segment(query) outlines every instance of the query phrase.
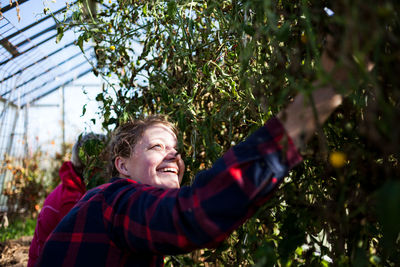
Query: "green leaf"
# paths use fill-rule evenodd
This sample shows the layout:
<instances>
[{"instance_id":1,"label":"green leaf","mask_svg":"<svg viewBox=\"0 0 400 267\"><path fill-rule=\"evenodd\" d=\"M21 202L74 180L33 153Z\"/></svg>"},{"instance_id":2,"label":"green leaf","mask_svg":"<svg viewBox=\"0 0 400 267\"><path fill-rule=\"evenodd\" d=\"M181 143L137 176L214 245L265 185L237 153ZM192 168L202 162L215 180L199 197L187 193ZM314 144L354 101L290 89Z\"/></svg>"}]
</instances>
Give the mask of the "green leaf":
<instances>
[{"instance_id":1,"label":"green leaf","mask_svg":"<svg viewBox=\"0 0 400 267\"><path fill-rule=\"evenodd\" d=\"M63 37L64 35L64 27L60 26L56 28L58 29L57 30L56 43L59 43Z\"/></svg>"},{"instance_id":2,"label":"green leaf","mask_svg":"<svg viewBox=\"0 0 400 267\"><path fill-rule=\"evenodd\" d=\"M82 117L86 114L86 110L87 104L84 104L83 109L82 107L82 112L81 117Z\"/></svg>"},{"instance_id":3,"label":"green leaf","mask_svg":"<svg viewBox=\"0 0 400 267\"><path fill-rule=\"evenodd\" d=\"M385 183L379 191L378 200L378 210L379 220L382 226L383 232L383 247L388 256L392 253L396 247L396 241L400 234L400 182L392 180Z\"/></svg>"},{"instance_id":4,"label":"green leaf","mask_svg":"<svg viewBox=\"0 0 400 267\"><path fill-rule=\"evenodd\" d=\"M277 31L276 36L277 40L281 42L284 42L288 40L290 36L290 24L287 22L285 22Z\"/></svg>"},{"instance_id":5,"label":"green leaf","mask_svg":"<svg viewBox=\"0 0 400 267\"><path fill-rule=\"evenodd\" d=\"M255 30L253 26L249 24L245 24L243 27L244 32L251 36L253 36L255 32Z\"/></svg>"},{"instance_id":6,"label":"green leaf","mask_svg":"<svg viewBox=\"0 0 400 267\"><path fill-rule=\"evenodd\" d=\"M145 17L146 16L148 15L147 11L148 13L148 4L145 4L143 7L142 11Z\"/></svg>"},{"instance_id":7,"label":"green leaf","mask_svg":"<svg viewBox=\"0 0 400 267\"><path fill-rule=\"evenodd\" d=\"M80 49L82 53L84 53L83 46L84 37L85 36L81 35L78 37L77 44Z\"/></svg>"},{"instance_id":8,"label":"green leaf","mask_svg":"<svg viewBox=\"0 0 400 267\"><path fill-rule=\"evenodd\" d=\"M169 1L167 5L167 13L169 18L171 18L175 17L175 15L177 11L177 5L175 1Z\"/></svg>"},{"instance_id":9,"label":"green leaf","mask_svg":"<svg viewBox=\"0 0 400 267\"><path fill-rule=\"evenodd\" d=\"M95 99L95 100L99 102L103 102L104 100L104 95L101 93L99 93L99 95L98 93Z\"/></svg>"}]
</instances>

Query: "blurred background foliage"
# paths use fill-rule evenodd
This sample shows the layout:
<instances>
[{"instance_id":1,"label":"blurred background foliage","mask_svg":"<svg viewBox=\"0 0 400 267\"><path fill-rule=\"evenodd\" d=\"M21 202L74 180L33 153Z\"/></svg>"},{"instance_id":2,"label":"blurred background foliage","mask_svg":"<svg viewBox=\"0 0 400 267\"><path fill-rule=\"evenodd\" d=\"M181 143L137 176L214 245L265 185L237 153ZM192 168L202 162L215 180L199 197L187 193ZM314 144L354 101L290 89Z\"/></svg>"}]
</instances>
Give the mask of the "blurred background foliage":
<instances>
[{"instance_id":1,"label":"blurred background foliage","mask_svg":"<svg viewBox=\"0 0 400 267\"><path fill-rule=\"evenodd\" d=\"M10 221L14 221L14 219L29 217L32 218L36 216L39 209L40 203L46 194L45 177L45 171L39 166L39 162L43 159L43 153L39 150L30 157L21 160L10 157L6 157L4 164L2 164L1 172L7 172L11 173L12 178L4 183L3 194L8 198L7 205L8 207L7 216Z\"/></svg>"},{"instance_id":2,"label":"blurred background foliage","mask_svg":"<svg viewBox=\"0 0 400 267\"><path fill-rule=\"evenodd\" d=\"M95 74L103 76L107 83L96 99L102 104L103 127L107 130L111 130L130 117L138 117L143 114L166 113L176 122L180 132L179 139L187 168L183 184L189 184L197 171L208 167L232 145L237 143L287 105L296 93L309 94L314 90L313 81L332 85L345 96L344 103L331 117L303 152L305 162L294 169L276 194L258 213L217 248L198 251L188 255L167 257L166 265L285 266L400 266L400 173L399 169L400 115L399 109L400 37L399 1L346 0L326 1L299 0L165 1L93 1L81 0L67 11L66 17L71 15L73 20L59 28L60 39L64 28L73 27L78 34L76 44L82 48L87 42L93 44L96 61L92 62ZM349 80L339 83L321 69L320 58L327 34L334 36L335 46L329 53L338 61L338 67L349 73ZM373 61L374 67L370 73L366 69L367 61Z\"/></svg>"},{"instance_id":3,"label":"blurred background foliage","mask_svg":"<svg viewBox=\"0 0 400 267\"><path fill-rule=\"evenodd\" d=\"M6 156L4 163L0 167L0 172L5 173L12 178L6 180L2 193L7 199L7 213L0 212L0 242L11 239L17 238L26 235L32 237L36 226L36 220L45 199L61 182L59 171L63 163L71 160L72 150L73 144L67 143L63 145L61 153L56 152L49 161L50 156L48 152L43 152L40 146L36 151L25 158L18 158ZM82 177L88 190L94 187L104 183L109 179L109 175L105 168L108 163L106 149L106 140L103 141L91 139L83 143L79 150L79 155L81 162L87 167L83 169Z\"/></svg>"},{"instance_id":4,"label":"blurred background foliage","mask_svg":"<svg viewBox=\"0 0 400 267\"><path fill-rule=\"evenodd\" d=\"M24 158L6 156L5 160L0 169L1 172L10 175L11 179L7 179L4 184L3 193L7 198L7 212L5 217L0 215L0 231L6 231L8 227L13 227L15 222L31 219L35 221L44 201L45 197L60 183L59 170L63 162L71 158L71 152L72 144L64 144L62 153L56 153L49 161L49 152L43 152L40 146L35 152L31 153L28 157ZM9 230L9 231L18 233L18 230ZM2 241L7 238L3 235ZM18 228L18 222L14 225Z\"/></svg>"}]
</instances>

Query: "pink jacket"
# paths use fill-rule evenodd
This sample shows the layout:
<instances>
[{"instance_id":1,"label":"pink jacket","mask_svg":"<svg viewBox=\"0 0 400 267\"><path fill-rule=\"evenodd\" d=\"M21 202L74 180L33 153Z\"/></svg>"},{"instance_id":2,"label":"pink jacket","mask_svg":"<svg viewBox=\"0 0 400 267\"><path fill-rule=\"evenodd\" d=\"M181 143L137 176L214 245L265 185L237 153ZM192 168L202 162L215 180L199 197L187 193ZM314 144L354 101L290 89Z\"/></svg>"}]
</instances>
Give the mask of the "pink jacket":
<instances>
[{"instance_id":1,"label":"pink jacket","mask_svg":"<svg viewBox=\"0 0 400 267\"><path fill-rule=\"evenodd\" d=\"M34 235L29 251L29 256L28 267L34 266L44 244L47 238L61 220L72 208L86 192L86 187L82 180L76 173L71 162L69 160L68 162L64 162L59 171L61 182L48 196L45 200L42 208L37 220L37 223Z\"/></svg>"}]
</instances>

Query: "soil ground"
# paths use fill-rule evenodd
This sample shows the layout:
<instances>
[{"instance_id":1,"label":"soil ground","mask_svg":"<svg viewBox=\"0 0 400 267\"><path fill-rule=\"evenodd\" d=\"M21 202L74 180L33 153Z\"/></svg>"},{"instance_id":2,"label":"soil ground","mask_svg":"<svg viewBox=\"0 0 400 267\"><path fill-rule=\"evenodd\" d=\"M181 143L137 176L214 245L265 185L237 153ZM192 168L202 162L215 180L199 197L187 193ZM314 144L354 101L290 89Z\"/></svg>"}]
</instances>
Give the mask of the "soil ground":
<instances>
[{"instance_id":1,"label":"soil ground","mask_svg":"<svg viewBox=\"0 0 400 267\"><path fill-rule=\"evenodd\" d=\"M33 236L26 236L15 240L8 240L4 242L0 243L0 267L6 266L19 267L26 267L28 262L28 255L30 244Z\"/></svg>"}]
</instances>

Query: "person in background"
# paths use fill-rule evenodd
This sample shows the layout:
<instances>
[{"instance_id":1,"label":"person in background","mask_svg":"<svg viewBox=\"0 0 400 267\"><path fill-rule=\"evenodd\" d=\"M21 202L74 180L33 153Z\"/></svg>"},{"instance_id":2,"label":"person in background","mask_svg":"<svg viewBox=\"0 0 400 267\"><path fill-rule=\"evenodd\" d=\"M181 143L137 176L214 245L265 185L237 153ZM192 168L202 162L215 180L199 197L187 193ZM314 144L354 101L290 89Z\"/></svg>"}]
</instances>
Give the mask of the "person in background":
<instances>
[{"instance_id":1,"label":"person in background","mask_svg":"<svg viewBox=\"0 0 400 267\"><path fill-rule=\"evenodd\" d=\"M87 191L83 174L86 166L85 161L80 155L86 154L85 152L80 150L89 142L99 142L104 145L106 141L105 135L92 133L81 134L72 149L71 160L64 162L59 170L59 175L61 182L47 197L44 202L43 206L38 216L37 223L33 239L29 251L28 267L34 266L44 244L47 238L61 220L81 198Z\"/></svg>"}]
</instances>

